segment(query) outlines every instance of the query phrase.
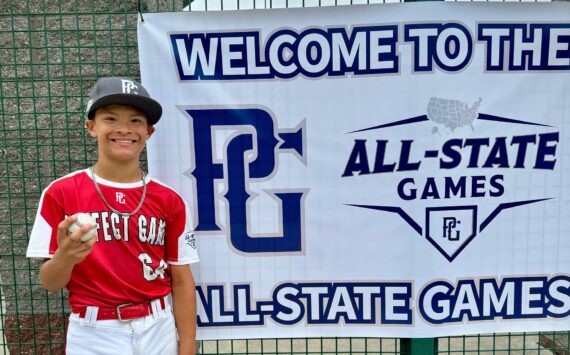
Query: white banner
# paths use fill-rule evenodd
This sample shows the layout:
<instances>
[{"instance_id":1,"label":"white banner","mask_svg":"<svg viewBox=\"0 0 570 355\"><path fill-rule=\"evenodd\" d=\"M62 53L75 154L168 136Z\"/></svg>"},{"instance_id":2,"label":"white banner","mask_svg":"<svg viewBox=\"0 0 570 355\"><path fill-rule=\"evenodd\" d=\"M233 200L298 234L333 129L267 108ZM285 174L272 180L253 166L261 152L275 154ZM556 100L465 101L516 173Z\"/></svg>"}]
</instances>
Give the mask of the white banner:
<instances>
[{"instance_id":1,"label":"white banner","mask_svg":"<svg viewBox=\"0 0 570 355\"><path fill-rule=\"evenodd\" d=\"M193 211L201 261L193 270L198 284L200 339L338 336L387 337L430 337L471 333L570 330L570 3L424 3L271 10L145 14L138 27L142 82L164 107L164 115L148 145L149 172L181 192Z\"/></svg>"}]
</instances>

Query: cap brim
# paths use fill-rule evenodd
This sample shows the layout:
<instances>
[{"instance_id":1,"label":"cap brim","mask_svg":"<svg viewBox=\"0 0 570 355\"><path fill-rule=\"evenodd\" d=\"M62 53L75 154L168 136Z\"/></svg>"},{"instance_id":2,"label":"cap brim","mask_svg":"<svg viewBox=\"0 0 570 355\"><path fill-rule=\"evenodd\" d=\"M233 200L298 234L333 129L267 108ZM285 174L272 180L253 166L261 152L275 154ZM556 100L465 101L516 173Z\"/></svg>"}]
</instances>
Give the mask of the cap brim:
<instances>
[{"instance_id":1,"label":"cap brim","mask_svg":"<svg viewBox=\"0 0 570 355\"><path fill-rule=\"evenodd\" d=\"M148 97L129 94L116 94L103 97L94 102L89 109L87 115L89 119L93 119L96 110L99 108L110 105L125 105L134 107L140 110L146 114L148 123L152 125L156 124L160 119L162 114L162 107L158 102Z\"/></svg>"}]
</instances>

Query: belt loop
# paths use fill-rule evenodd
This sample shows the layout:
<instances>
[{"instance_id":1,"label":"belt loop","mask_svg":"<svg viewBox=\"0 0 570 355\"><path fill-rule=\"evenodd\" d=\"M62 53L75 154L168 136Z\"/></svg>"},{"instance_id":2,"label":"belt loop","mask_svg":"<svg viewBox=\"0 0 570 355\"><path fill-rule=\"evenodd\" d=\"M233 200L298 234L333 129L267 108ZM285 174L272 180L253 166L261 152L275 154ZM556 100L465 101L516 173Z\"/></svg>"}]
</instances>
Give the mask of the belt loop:
<instances>
[{"instance_id":1,"label":"belt loop","mask_svg":"<svg viewBox=\"0 0 570 355\"><path fill-rule=\"evenodd\" d=\"M96 324L98 312L98 307L94 306L87 306L84 321L87 325L91 325L92 326Z\"/></svg>"},{"instance_id":2,"label":"belt loop","mask_svg":"<svg viewBox=\"0 0 570 355\"><path fill-rule=\"evenodd\" d=\"M153 318L156 319L161 317L163 312L160 301L162 301L160 299L156 299L156 300L151 301L151 306Z\"/></svg>"}]
</instances>

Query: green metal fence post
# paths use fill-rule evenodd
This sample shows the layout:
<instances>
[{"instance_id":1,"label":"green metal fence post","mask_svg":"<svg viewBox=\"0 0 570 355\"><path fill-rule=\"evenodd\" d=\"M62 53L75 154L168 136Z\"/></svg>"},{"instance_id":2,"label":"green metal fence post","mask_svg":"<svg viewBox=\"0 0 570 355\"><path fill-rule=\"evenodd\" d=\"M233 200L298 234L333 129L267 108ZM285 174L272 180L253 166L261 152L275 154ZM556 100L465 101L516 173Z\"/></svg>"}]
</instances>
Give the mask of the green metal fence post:
<instances>
[{"instance_id":1,"label":"green metal fence post","mask_svg":"<svg viewBox=\"0 0 570 355\"><path fill-rule=\"evenodd\" d=\"M400 340L400 344L401 354L412 355L433 355L437 353L437 342L435 338L419 338L415 339L405 338Z\"/></svg>"},{"instance_id":2,"label":"green metal fence post","mask_svg":"<svg viewBox=\"0 0 570 355\"><path fill-rule=\"evenodd\" d=\"M400 339L401 349L401 354L420 355L431 355L437 353L437 342L435 338L423 338L413 339L406 338ZM401 0L404 2L409 2L432 1L444 1L442 0Z\"/></svg>"}]
</instances>

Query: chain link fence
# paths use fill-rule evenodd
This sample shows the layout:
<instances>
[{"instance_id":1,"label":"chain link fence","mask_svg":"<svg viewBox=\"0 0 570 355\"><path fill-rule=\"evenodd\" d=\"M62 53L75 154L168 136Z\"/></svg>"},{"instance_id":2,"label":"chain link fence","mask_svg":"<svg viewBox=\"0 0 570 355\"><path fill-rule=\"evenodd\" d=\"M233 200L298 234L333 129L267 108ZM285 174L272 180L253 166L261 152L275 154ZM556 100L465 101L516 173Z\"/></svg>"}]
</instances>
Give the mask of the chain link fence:
<instances>
[{"instance_id":1,"label":"chain link fence","mask_svg":"<svg viewBox=\"0 0 570 355\"><path fill-rule=\"evenodd\" d=\"M0 296L2 302L0 309L0 353L21 354L60 354L64 352L65 330L69 310L65 291L49 294L39 286L39 262L26 259L25 253L41 192L54 179L94 163L96 156L95 142L89 139L84 128L84 107L89 90L98 77L109 75L139 78L136 26L137 12L178 11L210 11L259 8L346 5L358 2L344 1L275 1L239 0L223 1L158 0L148 1L70 0L2 0L0 4ZM478 353L483 354L570 354L569 333L542 333L538 334L496 334L421 340L365 338L269 339L207 341L200 344L200 354L397 354L401 353L434 354Z\"/></svg>"}]
</instances>

